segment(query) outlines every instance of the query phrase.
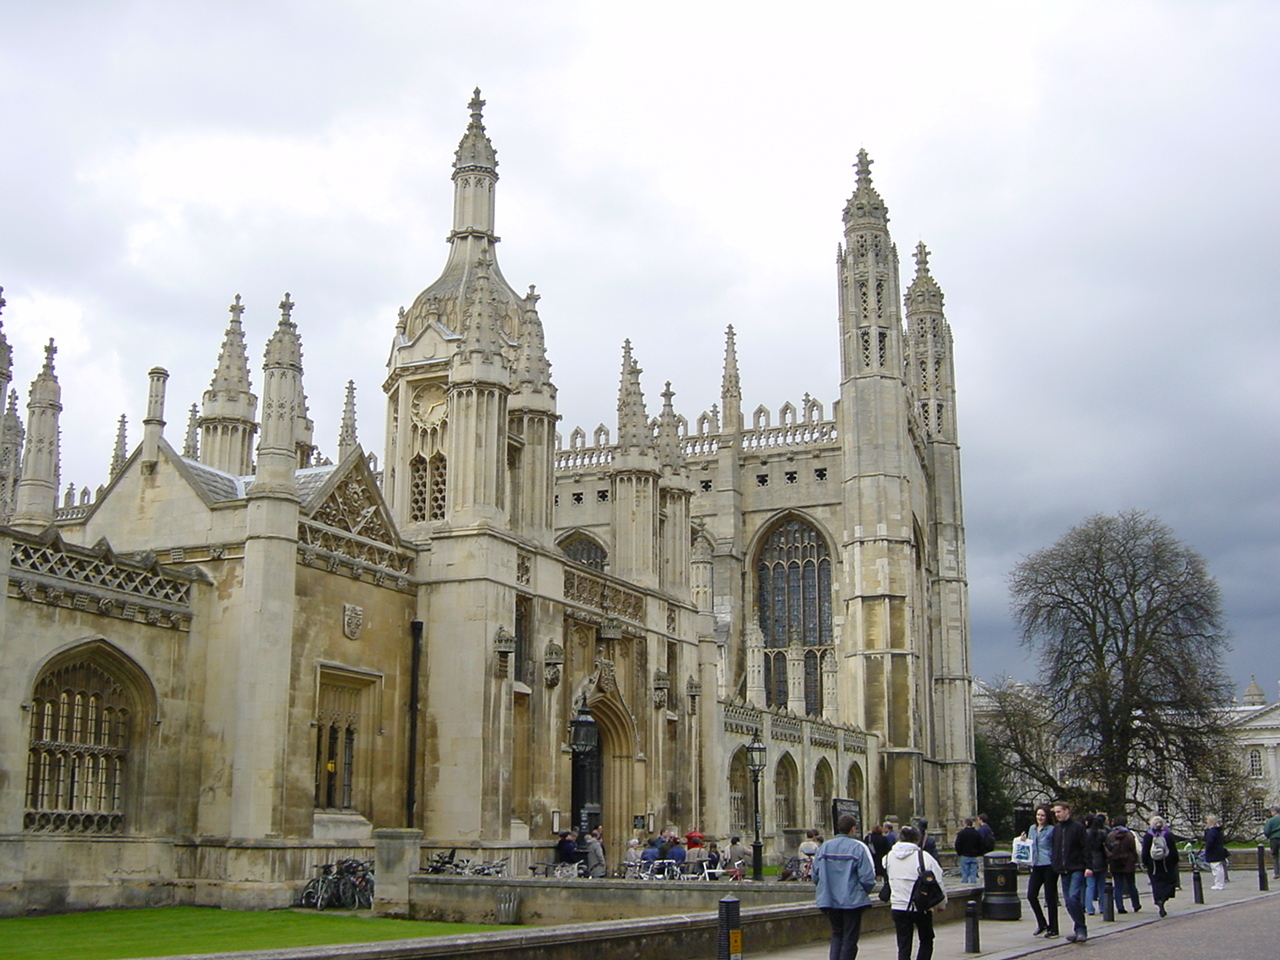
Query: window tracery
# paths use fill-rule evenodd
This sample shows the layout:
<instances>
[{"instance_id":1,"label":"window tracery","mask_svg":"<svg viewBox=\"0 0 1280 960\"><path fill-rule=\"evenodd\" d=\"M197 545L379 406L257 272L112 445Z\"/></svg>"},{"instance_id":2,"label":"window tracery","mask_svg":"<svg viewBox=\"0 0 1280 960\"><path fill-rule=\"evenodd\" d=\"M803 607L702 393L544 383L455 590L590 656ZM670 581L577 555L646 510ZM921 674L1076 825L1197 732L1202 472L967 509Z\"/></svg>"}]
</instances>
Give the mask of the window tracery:
<instances>
[{"instance_id":1,"label":"window tracery","mask_svg":"<svg viewBox=\"0 0 1280 960\"><path fill-rule=\"evenodd\" d=\"M783 707L788 706L787 665L785 650L789 647L803 648L803 684L806 714L819 715L823 711L822 652L833 644L831 601L831 567L830 552L825 539L811 524L799 519L790 519L778 525L761 544L757 562L756 598L758 619L766 650L764 661L766 706Z\"/></svg>"},{"instance_id":2,"label":"window tracery","mask_svg":"<svg viewBox=\"0 0 1280 960\"><path fill-rule=\"evenodd\" d=\"M579 530L566 538L559 545L569 559L587 566L598 571L605 572L608 558L605 548L591 537Z\"/></svg>"},{"instance_id":3,"label":"window tracery","mask_svg":"<svg viewBox=\"0 0 1280 960\"><path fill-rule=\"evenodd\" d=\"M137 708L125 687L99 664L87 658L58 667L44 675L36 685L30 704L31 720L24 829L31 832L109 834L123 834L130 741Z\"/></svg>"}]
</instances>

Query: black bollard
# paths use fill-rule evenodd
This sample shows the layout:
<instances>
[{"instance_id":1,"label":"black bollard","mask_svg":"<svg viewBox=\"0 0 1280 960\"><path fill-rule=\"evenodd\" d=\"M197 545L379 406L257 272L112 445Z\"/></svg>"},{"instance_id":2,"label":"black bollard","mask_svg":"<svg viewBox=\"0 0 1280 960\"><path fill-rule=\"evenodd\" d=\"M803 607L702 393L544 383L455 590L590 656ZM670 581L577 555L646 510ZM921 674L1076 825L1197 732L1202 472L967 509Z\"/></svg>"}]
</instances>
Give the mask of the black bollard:
<instances>
[{"instance_id":1,"label":"black bollard","mask_svg":"<svg viewBox=\"0 0 1280 960\"><path fill-rule=\"evenodd\" d=\"M740 917L740 901L730 894L719 901L717 944L717 960L742 960L743 952L743 941Z\"/></svg>"},{"instance_id":2,"label":"black bollard","mask_svg":"<svg viewBox=\"0 0 1280 960\"><path fill-rule=\"evenodd\" d=\"M973 954L981 953L979 927L978 903L970 899L965 906L965 952Z\"/></svg>"},{"instance_id":3,"label":"black bollard","mask_svg":"<svg viewBox=\"0 0 1280 960\"><path fill-rule=\"evenodd\" d=\"M1257 863L1259 891L1267 892L1269 887L1266 864L1266 848L1260 844L1257 847Z\"/></svg>"},{"instance_id":4,"label":"black bollard","mask_svg":"<svg viewBox=\"0 0 1280 960\"><path fill-rule=\"evenodd\" d=\"M1202 877L1202 873L1193 859L1193 903L1198 904L1205 904Z\"/></svg>"},{"instance_id":5,"label":"black bollard","mask_svg":"<svg viewBox=\"0 0 1280 960\"><path fill-rule=\"evenodd\" d=\"M1103 896L1102 915L1104 922L1115 922L1114 881L1109 875L1103 885Z\"/></svg>"}]
</instances>

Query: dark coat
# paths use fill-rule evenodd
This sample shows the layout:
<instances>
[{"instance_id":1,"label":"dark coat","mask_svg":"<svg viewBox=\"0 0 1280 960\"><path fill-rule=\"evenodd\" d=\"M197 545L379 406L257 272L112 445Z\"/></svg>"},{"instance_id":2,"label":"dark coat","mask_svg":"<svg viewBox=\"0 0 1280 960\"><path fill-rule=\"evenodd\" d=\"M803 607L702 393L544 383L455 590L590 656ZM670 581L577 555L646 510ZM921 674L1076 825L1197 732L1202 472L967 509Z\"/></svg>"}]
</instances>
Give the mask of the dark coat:
<instances>
[{"instance_id":1,"label":"dark coat","mask_svg":"<svg viewBox=\"0 0 1280 960\"><path fill-rule=\"evenodd\" d=\"M883 862L884 858L890 851L892 846L883 833L873 831L864 838L865 843L872 852L876 876L884 876Z\"/></svg>"},{"instance_id":2,"label":"dark coat","mask_svg":"<svg viewBox=\"0 0 1280 960\"><path fill-rule=\"evenodd\" d=\"M1052 866L1055 873L1063 874L1083 871L1090 868L1086 853L1087 832L1083 824L1073 818L1066 821L1055 821L1053 833L1051 837L1052 851Z\"/></svg>"},{"instance_id":3,"label":"dark coat","mask_svg":"<svg viewBox=\"0 0 1280 960\"><path fill-rule=\"evenodd\" d=\"M957 834L955 840L955 852L957 856L972 857L980 857L987 852L987 847L979 831L975 827L968 826L961 829Z\"/></svg>"},{"instance_id":4,"label":"dark coat","mask_svg":"<svg viewBox=\"0 0 1280 960\"><path fill-rule=\"evenodd\" d=\"M1118 827L1113 829L1107 837L1108 847L1107 859L1112 874L1135 874L1139 857L1135 835L1126 827Z\"/></svg>"},{"instance_id":5,"label":"dark coat","mask_svg":"<svg viewBox=\"0 0 1280 960\"><path fill-rule=\"evenodd\" d=\"M1169 855L1163 860L1155 860L1149 855L1154 834L1150 830L1142 836L1142 861L1150 879L1153 898L1158 903L1175 897L1179 881L1178 870L1179 858L1175 835L1165 827L1162 831L1169 849Z\"/></svg>"},{"instance_id":6,"label":"dark coat","mask_svg":"<svg viewBox=\"0 0 1280 960\"><path fill-rule=\"evenodd\" d=\"M1207 829L1204 835L1204 859L1209 863L1222 862L1228 859L1224 832L1221 826L1214 826Z\"/></svg>"},{"instance_id":7,"label":"dark coat","mask_svg":"<svg viewBox=\"0 0 1280 960\"><path fill-rule=\"evenodd\" d=\"M1086 865L1098 875L1107 873L1108 863L1106 844L1107 831L1101 827L1089 827L1086 831Z\"/></svg>"}]
</instances>

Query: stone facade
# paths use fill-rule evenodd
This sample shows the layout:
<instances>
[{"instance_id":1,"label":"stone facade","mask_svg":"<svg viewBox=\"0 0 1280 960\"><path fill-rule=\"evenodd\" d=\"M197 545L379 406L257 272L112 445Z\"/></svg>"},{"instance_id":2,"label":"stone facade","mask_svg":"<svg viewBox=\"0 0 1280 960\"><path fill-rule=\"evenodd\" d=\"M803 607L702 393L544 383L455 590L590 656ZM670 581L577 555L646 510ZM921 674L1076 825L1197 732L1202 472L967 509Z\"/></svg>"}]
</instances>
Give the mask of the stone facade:
<instances>
[{"instance_id":1,"label":"stone facade","mask_svg":"<svg viewBox=\"0 0 1280 960\"><path fill-rule=\"evenodd\" d=\"M123 417L107 483L59 498L59 396L53 343L29 393L25 428L12 395L0 429L0 556L8 588L0 613L0 703L0 913L127 903L285 904L317 863L352 852L370 856L373 829L421 830L424 848L462 847L510 857L516 872L547 856L557 829L600 821L614 863L628 838L667 827L749 835L751 791L743 746L760 734L768 752L759 788L768 851L781 854L805 826L826 824L832 798L855 799L868 818L926 816L945 829L973 810L972 732L963 536L951 337L923 244L904 296L884 208L862 153L838 261L842 384L831 411L813 399L744 415L732 328L726 340L721 404L692 421L676 412L669 383L656 417L646 412L638 358L624 345L616 427L561 437L536 292L515 293L497 266L494 201L498 172L477 92L454 164L454 218L445 270L396 318L386 381L387 424L382 464L359 446L350 384L335 464L317 456L302 380L301 334L287 293L253 394L238 295L203 406L192 410L180 454L164 437L167 372L153 369L141 443L129 451ZM571 721L590 716L599 746L575 754ZM0 336L2 391L10 378L8 347Z\"/></svg>"}]
</instances>

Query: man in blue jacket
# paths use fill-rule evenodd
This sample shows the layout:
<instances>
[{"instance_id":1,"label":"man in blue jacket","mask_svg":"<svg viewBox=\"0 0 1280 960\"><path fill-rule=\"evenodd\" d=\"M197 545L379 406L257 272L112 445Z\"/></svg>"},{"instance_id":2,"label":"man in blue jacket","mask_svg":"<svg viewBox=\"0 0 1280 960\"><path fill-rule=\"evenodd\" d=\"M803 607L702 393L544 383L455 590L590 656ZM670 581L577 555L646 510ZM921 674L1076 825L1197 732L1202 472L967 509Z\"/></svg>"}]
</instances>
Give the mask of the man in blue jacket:
<instances>
[{"instance_id":1,"label":"man in blue jacket","mask_svg":"<svg viewBox=\"0 0 1280 960\"><path fill-rule=\"evenodd\" d=\"M812 876L816 886L816 904L828 918L833 930L828 960L854 960L857 954L863 911L871 905L870 893L875 889L875 874L873 857L868 847L853 836L858 822L852 815L844 814L838 820L834 837L823 844L814 858Z\"/></svg>"}]
</instances>

